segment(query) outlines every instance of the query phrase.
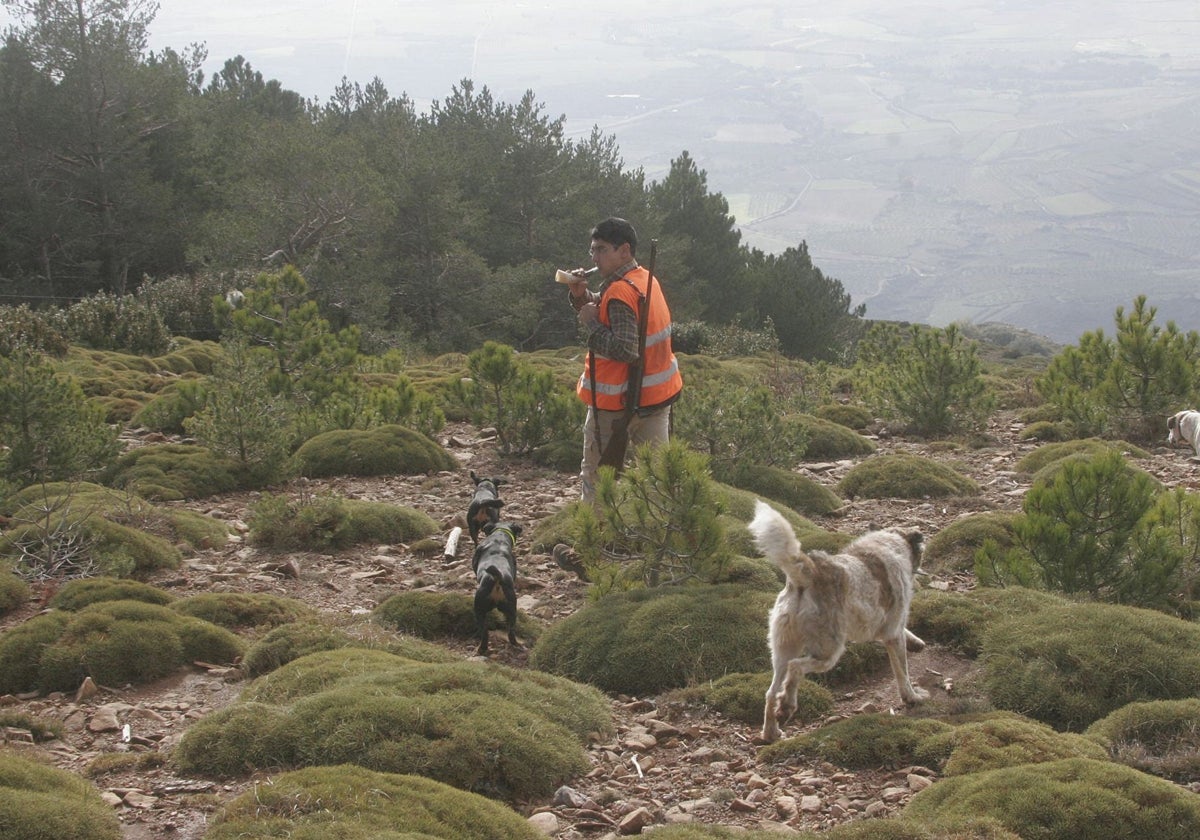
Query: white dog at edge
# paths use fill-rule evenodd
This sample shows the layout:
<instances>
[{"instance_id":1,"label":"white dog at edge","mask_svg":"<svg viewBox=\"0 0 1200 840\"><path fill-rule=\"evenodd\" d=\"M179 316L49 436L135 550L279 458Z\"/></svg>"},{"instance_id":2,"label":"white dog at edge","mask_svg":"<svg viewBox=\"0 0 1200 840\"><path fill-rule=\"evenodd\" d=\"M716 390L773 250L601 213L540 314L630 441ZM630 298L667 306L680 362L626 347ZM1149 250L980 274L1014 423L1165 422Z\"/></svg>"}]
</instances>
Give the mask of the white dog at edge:
<instances>
[{"instance_id":1,"label":"white dog at edge","mask_svg":"<svg viewBox=\"0 0 1200 840\"><path fill-rule=\"evenodd\" d=\"M925 644L906 629L914 579L921 557L923 539L919 531L879 530L858 537L835 556L820 551L804 552L787 519L760 499L749 527L759 550L785 573L787 580L770 614L768 639L772 655L773 679L765 698L762 740L769 743L780 738L780 722L786 723L797 709L797 682L808 673L827 671L835 666L849 642L880 641L885 645L902 700L909 705L928 699L929 693L911 684L907 666L906 641L919 651Z\"/></svg>"},{"instance_id":2,"label":"white dog at edge","mask_svg":"<svg viewBox=\"0 0 1200 840\"><path fill-rule=\"evenodd\" d=\"M1200 457L1200 411L1190 410L1184 410L1177 413L1168 419L1168 444L1173 446L1183 443L1190 444L1196 457Z\"/></svg>"}]
</instances>

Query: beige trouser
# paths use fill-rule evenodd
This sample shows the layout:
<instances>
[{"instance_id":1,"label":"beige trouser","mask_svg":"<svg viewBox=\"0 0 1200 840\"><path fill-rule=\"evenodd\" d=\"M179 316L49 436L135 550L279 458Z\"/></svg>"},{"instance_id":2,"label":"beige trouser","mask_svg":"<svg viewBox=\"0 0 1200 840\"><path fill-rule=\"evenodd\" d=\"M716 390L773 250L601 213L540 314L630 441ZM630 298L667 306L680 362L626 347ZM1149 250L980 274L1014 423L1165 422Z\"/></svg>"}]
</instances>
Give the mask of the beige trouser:
<instances>
[{"instance_id":1,"label":"beige trouser","mask_svg":"<svg viewBox=\"0 0 1200 840\"><path fill-rule=\"evenodd\" d=\"M611 435L614 422L623 416L624 411L595 410L589 406L584 426L584 444L581 468L581 498L588 502L594 501L596 480L602 445L606 445ZM671 406L668 405L645 413L635 412L631 418L628 431L629 439L626 455L642 444L661 445L669 440ZM598 446L596 433L597 421L599 426L600 442Z\"/></svg>"}]
</instances>

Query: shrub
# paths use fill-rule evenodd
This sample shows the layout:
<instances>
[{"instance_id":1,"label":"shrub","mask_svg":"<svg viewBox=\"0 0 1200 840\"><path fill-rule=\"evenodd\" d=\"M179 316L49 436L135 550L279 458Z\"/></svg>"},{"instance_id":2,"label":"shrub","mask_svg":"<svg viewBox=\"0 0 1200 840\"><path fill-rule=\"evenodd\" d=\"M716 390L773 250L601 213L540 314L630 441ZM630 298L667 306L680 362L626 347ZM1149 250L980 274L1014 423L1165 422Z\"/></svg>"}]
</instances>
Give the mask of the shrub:
<instances>
[{"instance_id":1,"label":"shrub","mask_svg":"<svg viewBox=\"0 0 1200 840\"><path fill-rule=\"evenodd\" d=\"M1018 436L1020 440L1029 441L1052 442L1065 442L1071 440L1074 435L1074 430L1066 423L1042 420L1032 423L1025 427Z\"/></svg>"},{"instance_id":2,"label":"shrub","mask_svg":"<svg viewBox=\"0 0 1200 840\"><path fill-rule=\"evenodd\" d=\"M966 340L954 325L941 329L910 324L905 335L897 325L879 322L873 325L859 344L857 369L866 400L883 415L899 418L916 434L936 435L975 430L983 426L994 403L983 379L975 342Z\"/></svg>"},{"instance_id":3,"label":"shrub","mask_svg":"<svg viewBox=\"0 0 1200 840\"><path fill-rule=\"evenodd\" d=\"M988 540L1003 549L1011 547L1013 540L1013 521L1016 514L1004 511L992 511L970 515L960 519L943 528L929 540L922 562L922 567L931 572L941 572L973 571L976 554Z\"/></svg>"},{"instance_id":4,"label":"shrub","mask_svg":"<svg viewBox=\"0 0 1200 840\"><path fill-rule=\"evenodd\" d=\"M1089 726L1085 734L1104 744L1113 759L1136 769L1183 783L1200 782L1200 698L1190 697L1184 699L1135 702L1123 706Z\"/></svg>"},{"instance_id":5,"label":"shrub","mask_svg":"<svg viewBox=\"0 0 1200 840\"><path fill-rule=\"evenodd\" d=\"M448 638L473 639L478 635L473 608L473 595L464 593L444 593L412 591L392 596L376 607L373 613L374 619L386 627L427 640L436 640ZM519 638L531 642L540 635L540 627L523 612L518 610L517 633ZM504 618L497 610L487 613L488 630L502 629Z\"/></svg>"},{"instance_id":6,"label":"shrub","mask_svg":"<svg viewBox=\"0 0 1200 840\"><path fill-rule=\"evenodd\" d=\"M91 676L98 684L114 686L141 683L162 677L198 659L213 662L231 662L241 655L243 645L235 635L200 620L182 617L164 607L135 601L105 601L92 604L74 613L53 613L36 617L0 636L0 664L11 665L0 671L0 693L15 693L31 691L74 691L85 676Z\"/></svg>"},{"instance_id":7,"label":"shrub","mask_svg":"<svg viewBox=\"0 0 1200 840\"><path fill-rule=\"evenodd\" d=\"M985 633L981 659L985 664L983 687L992 703L999 708L1017 711L1061 730L1080 731L1125 704L1140 701L1180 699L1193 696L1200 681L1200 626L1148 610L1100 604L1070 604L1046 607L1020 617L994 623Z\"/></svg>"},{"instance_id":8,"label":"shrub","mask_svg":"<svg viewBox=\"0 0 1200 840\"><path fill-rule=\"evenodd\" d=\"M1153 837L1159 840L1187 840L1200 834L1200 797L1167 782L1114 763L1077 758L980 772L945 779L913 796L900 817L905 821L951 829L982 817L995 820L1020 837L1036 837L1045 840L1110 840L1115 837Z\"/></svg>"},{"instance_id":9,"label":"shrub","mask_svg":"<svg viewBox=\"0 0 1200 840\"><path fill-rule=\"evenodd\" d=\"M268 593L214 592L199 594L175 601L170 608L183 615L200 619L230 630L272 627L301 620L310 620L316 617L316 611L301 601Z\"/></svg>"},{"instance_id":10,"label":"shrub","mask_svg":"<svg viewBox=\"0 0 1200 840\"><path fill-rule=\"evenodd\" d=\"M951 467L936 461L904 453L895 453L870 458L853 467L843 478L837 487L844 497L923 499L921 498L973 495L980 491L977 484Z\"/></svg>"},{"instance_id":11,"label":"shrub","mask_svg":"<svg viewBox=\"0 0 1200 840\"><path fill-rule=\"evenodd\" d=\"M19 350L8 356L0 356L0 438L6 446L0 453L0 480L10 480L21 486L42 482L77 478L105 467L116 455L118 430L107 425L101 408L89 402L75 381L62 377L55 368L27 351Z\"/></svg>"},{"instance_id":12,"label":"shrub","mask_svg":"<svg viewBox=\"0 0 1200 840\"><path fill-rule=\"evenodd\" d=\"M1054 761L1067 758L1084 758L1106 760L1106 752L1093 741L1076 734L1056 732L1049 726L1019 717L999 715L982 721L963 723L946 732L934 734L921 743L918 749L920 763L930 766L940 766L944 775L953 776L1026 764Z\"/></svg>"},{"instance_id":13,"label":"shrub","mask_svg":"<svg viewBox=\"0 0 1200 840\"><path fill-rule=\"evenodd\" d=\"M237 461L200 446L184 444L151 444L130 451L121 456L106 474L105 479L111 486L127 490L148 499L163 501L174 501L203 498L231 491L246 486L247 473Z\"/></svg>"},{"instance_id":14,"label":"shrub","mask_svg":"<svg viewBox=\"0 0 1200 840\"><path fill-rule=\"evenodd\" d=\"M650 587L692 581L713 581L721 575L729 553L718 517L722 508L704 458L675 441L655 448L640 446L634 462L618 482L613 470L602 467L596 489L596 507L581 505L574 508L575 548L595 584L594 593L640 586Z\"/></svg>"},{"instance_id":15,"label":"shrub","mask_svg":"<svg viewBox=\"0 0 1200 840\"><path fill-rule=\"evenodd\" d=\"M1151 453L1122 441L1107 441L1096 438L1085 438L1057 443L1048 443L1038 447L1019 459L1014 468L1017 472L1029 475L1038 473L1053 462L1078 454L1094 457L1116 451L1136 459L1148 459Z\"/></svg>"},{"instance_id":16,"label":"shrub","mask_svg":"<svg viewBox=\"0 0 1200 840\"><path fill-rule=\"evenodd\" d=\"M94 571L115 576L177 566L181 556L175 544L185 543L198 548L223 546L229 532L222 522L187 510L157 508L136 495L87 483L60 482L30 486L2 501L0 507L17 525L0 539L0 553L20 558L23 572L35 577L81 575Z\"/></svg>"},{"instance_id":17,"label":"shrub","mask_svg":"<svg viewBox=\"0 0 1200 840\"><path fill-rule=\"evenodd\" d=\"M732 585L699 585L680 587L664 587L610 594L552 625L542 635L530 653L530 666L596 686L606 691L645 696L715 678L734 671L767 670L771 666L763 635L773 595Z\"/></svg>"},{"instance_id":18,"label":"shrub","mask_svg":"<svg viewBox=\"0 0 1200 840\"><path fill-rule=\"evenodd\" d=\"M253 506L248 522L251 540L258 546L279 551L306 549L337 550L363 543L398 542L411 541L438 532L438 525L428 515L414 509L385 503L346 499L330 494L319 494L290 502L283 497L266 494Z\"/></svg>"},{"instance_id":19,"label":"shrub","mask_svg":"<svg viewBox=\"0 0 1200 840\"><path fill-rule=\"evenodd\" d=\"M143 283L136 292L136 297L157 312L171 333L214 342L220 338L220 328L215 319L213 298L223 298L236 281L206 272L185 275L177 275Z\"/></svg>"},{"instance_id":20,"label":"shrub","mask_svg":"<svg viewBox=\"0 0 1200 840\"><path fill-rule=\"evenodd\" d=\"M835 493L804 475L774 466L747 465L742 468L732 470L728 477L728 484L768 498L808 515L819 516L828 514L842 506L843 502Z\"/></svg>"},{"instance_id":21,"label":"shrub","mask_svg":"<svg viewBox=\"0 0 1200 840\"><path fill-rule=\"evenodd\" d=\"M349 764L335 767L310 768L281 775L230 802L215 825L205 835L206 840L266 840L286 835L294 840L385 840L389 838L443 838L447 840L468 837L478 840L538 840L543 837L526 819L500 803L417 776L382 773Z\"/></svg>"},{"instance_id":22,"label":"shrub","mask_svg":"<svg viewBox=\"0 0 1200 840\"><path fill-rule=\"evenodd\" d=\"M371 651L341 650L314 654L294 661L247 687L243 702L211 715L187 730L176 755L184 771L224 775L241 774L254 767L311 765L349 762L386 772L418 772L465 789L514 800L546 795L587 765L579 743L592 731L612 733L607 701L595 690L563 680L479 663L425 664ZM264 724L253 728L248 718L258 718ZM288 702L286 710L270 704Z\"/></svg>"},{"instance_id":23,"label":"shrub","mask_svg":"<svg viewBox=\"0 0 1200 840\"><path fill-rule=\"evenodd\" d=\"M784 763L795 757L813 757L852 769L867 769L881 766L899 767L917 763L918 746L928 737L953 729L950 725L936 720L881 714L860 714L825 726L815 731L769 745L758 752L761 762Z\"/></svg>"},{"instance_id":24,"label":"shrub","mask_svg":"<svg viewBox=\"0 0 1200 840\"><path fill-rule=\"evenodd\" d=\"M1112 451L1086 460L1067 460L1052 481L1034 483L1023 500L1023 513L1013 520L1014 547L1003 552L993 545L981 554L978 567L981 579L1041 586L1070 594L1081 593L1097 599L1148 606L1161 606L1178 590L1183 570L1183 556L1170 548L1166 533L1142 522L1154 505L1158 485L1147 473L1129 466L1120 454Z\"/></svg>"},{"instance_id":25,"label":"shrub","mask_svg":"<svg viewBox=\"0 0 1200 840\"><path fill-rule=\"evenodd\" d=\"M185 430L215 452L237 461L251 476L245 480L249 486L262 486L283 474L290 445L291 407L285 399L272 391L272 376L278 371L278 364L269 351L252 347L244 340L232 338L222 343L223 353L207 383L208 393L204 407L182 422Z\"/></svg>"},{"instance_id":26,"label":"shrub","mask_svg":"<svg viewBox=\"0 0 1200 840\"><path fill-rule=\"evenodd\" d=\"M76 612L91 604L104 601L129 600L158 605L166 605L175 600L175 596L166 591L142 582L105 577L70 580L59 589L50 602L51 608Z\"/></svg>"},{"instance_id":27,"label":"shrub","mask_svg":"<svg viewBox=\"0 0 1200 840\"><path fill-rule=\"evenodd\" d=\"M343 475L369 476L394 474L413 475L458 468L457 461L437 443L417 432L397 425L389 425L366 430L335 430L318 435L305 442L295 454L300 474L310 478Z\"/></svg>"},{"instance_id":28,"label":"shrub","mask_svg":"<svg viewBox=\"0 0 1200 840\"><path fill-rule=\"evenodd\" d=\"M172 434L181 434L185 432L184 421L190 418L203 408L208 398L207 388L203 381L194 379L183 379L167 387L142 407L132 418L134 424L156 431Z\"/></svg>"},{"instance_id":29,"label":"shrub","mask_svg":"<svg viewBox=\"0 0 1200 840\"><path fill-rule=\"evenodd\" d=\"M305 621L281 625L272 629L250 647L243 658L242 667L249 676L253 677L271 672L292 661L312 653L349 648L378 650L397 657L418 662L458 662L459 657L442 646L405 636L374 640L369 637L353 636L340 630L317 623Z\"/></svg>"},{"instance_id":30,"label":"shrub","mask_svg":"<svg viewBox=\"0 0 1200 840\"><path fill-rule=\"evenodd\" d=\"M685 701L702 703L719 712L729 719L756 726L761 725L763 720L764 697L772 678L770 671L753 673L733 673L671 693L671 697ZM829 690L807 679L801 679L797 684L797 709L792 721L802 724L811 722L828 713L833 707L834 699Z\"/></svg>"},{"instance_id":31,"label":"shrub","mask_svg":"<svg viewBox=\"0 0 1200 840\"><path fill-rule=\"evenodd\" d=\"M802 424L788 417L771 391L763 386L746 386L723 379L714 379L689 388L687 399L681 402L674 414L675 437L688 443L691 448L705 455L714 475L727 482L739 469L754 466L778 466L787 468L799 461L805 454L806 434Z\"/></svg>"},{"instance_id":32,"label":"shrub","mask_svg":"<svg viewBox=\"0 0 1200 840\"><path fill-rule=\"evenodd\" d=\"M866 456L876 451L876 443L853 430L831 420L801 415L798 419L803 425L807 434L807 446L804 454L807 460L845 459Z\"/></svg>"},{"instance_id":33,"label":"shrub","mask_svg":"<svg viewBox=\"0 0 1200 840\"><path fill-rule=\"evenodd\" d=\"M1157 309L1147 306L1147 296L1139 295L1127 316L1123 307L1116 308L1114 341L1107 338L1102 330L1085 333L1077 346L1068 347L1055 357L1035 385L1046 401L1059 407L1080 434L1125 437L1144 442L1155 441L1161 434L1161 419L1193 401L1200 348L1200 334L1194 331L1183 332L1171 321L1164 328L1154 324Z\"/></svg>"},{"instance_id":34,"label":"shrub","mask_svg":"<svg viewBox=\"0 0 1200 840\"><path fill-rule=\"evenodd\" d=\"M59 358L65 357L71 343L60 330L60 321L54 314L31 310L26 304L15 306L0 306L0 356L9 356L20 349Z\"/></svg>"},{"instance_id":35,"label":"shrub","mask_svg":"<svg viewBox=\"0 0 1200 840\"><path fill-rule=\"evenodd\" d=\"M64 320L66 333L77 343L98 350L118 350L141 356L155 356L168 352L171 347L171 335L157 310L130 295L118 297L101 292L78 302L67 309Z\"/></svg>"},{"instance_id":36,"label":"shrub","mask_svg":"<svg viewBox=\"0 0 1200 840\"><path fill-rule=\"evenodd\" d=\"M967 594L948 593L925 589L916 592L910 608L909 628L923 639L952 647L972 658L978 657L983 645L983 638L989 626L995 622L1025 616L1044 608L1061 606L1069 602L1052 594L1016 587L1000 589L979 588Z\"/></svg>"},{"instance_id":37,"label":"shrub","mask_svg":"<svg viewBox=\"0 0 1200 840\"><path fill-rule=\"evenodd\" d=\"M855 431L863 431L874 419L870 411L862 406L843 403L826 403L816 408L813 413L819 419L840 425Z\"/></svg>"},{"instance_id":38,"label":"shrub","mask_svg":"<svg viewBox=\"0 0 1200 840\"><path fill-rule=\"evenodd\" d=\"M14 573L8 565L0 563L0 617L28 602L30 591L28 584Z\"/></svg>"},{"instance_id":39,"label":"shrub","mask_svg":"<svg viewBox=\"0 0 1200 840\"><path fill-rule=\"evenodd\" d=\"M453 398L464 407L471 422L478 426L493 426L497 429L501 450L506 454L527 452L550 441L575 437L583 421L585 407L574 395L559 388L550 372L537 369L517 358L512 347L490 340L467 356L468 376L455 382L452 391Z\"/></svg>"},{"instance_id":40,"label":"shrub","mask_svg":"<svg viewBox=\"0 0 1200 840\"><path fill-rule=\"evenodd\" d=\"M117 817L91 784L74 774L38 763L7 751L0 751L0 840L120 840L122 833Z\"/></svg>"}]
</instances>

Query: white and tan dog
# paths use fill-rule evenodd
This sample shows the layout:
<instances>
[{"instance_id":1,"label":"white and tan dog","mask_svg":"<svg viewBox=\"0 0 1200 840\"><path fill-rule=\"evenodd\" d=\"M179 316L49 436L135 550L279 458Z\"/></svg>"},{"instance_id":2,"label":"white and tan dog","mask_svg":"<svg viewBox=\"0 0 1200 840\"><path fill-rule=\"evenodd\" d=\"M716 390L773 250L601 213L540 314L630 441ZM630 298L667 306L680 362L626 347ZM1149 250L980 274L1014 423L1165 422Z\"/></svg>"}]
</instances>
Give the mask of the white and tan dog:
<instances>
[{"instance_id":1,"label":"white and tan dog","mask_svg":"<svg viewBox=\"0 0 1200 840\"><path fill-rule=\"evenodd\" d=\"M1168 444L1174 446L1184 443L1190 444L1196 457L1200 457L1200 411L1190 410L1184 410L1177 413L1168 419Z\"/></svg>"},{"instance_id":2,"label":"white and tan dog","mask_svg":"<svg viewBox=\"0 0 1200 840\"><path fill-rule=\"evenodd\" d=\"M817 550L805 554L787 519L760 499L749 527L759 550L785 573L787 581L770 614L768 639L772 656L773 680L766 694L762 738L767 744L780 738L779 723L788 721L797 708L797 682L807 674L827 671L835 666L849 642L880 641L885 645L903 701L911 705L929 698L928 692L911 684L907 667L906 640L918 650L925 644L906 629L914 575L919 565L924 538L918 531L876 530L859 537L834 556Z\"/></svg>"}]
</instances>

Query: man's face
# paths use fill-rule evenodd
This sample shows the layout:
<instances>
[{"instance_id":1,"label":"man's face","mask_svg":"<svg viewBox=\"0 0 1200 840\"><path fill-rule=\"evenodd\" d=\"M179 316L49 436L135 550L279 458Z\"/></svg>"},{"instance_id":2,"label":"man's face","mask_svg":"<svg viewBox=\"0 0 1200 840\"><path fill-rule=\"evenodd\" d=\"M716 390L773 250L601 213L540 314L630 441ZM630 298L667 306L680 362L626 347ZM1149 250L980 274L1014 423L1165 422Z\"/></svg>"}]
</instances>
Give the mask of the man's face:
<instances>
[{"instance_id":1,"label":"man's face","mask_svg":"<svg viewBox=\"0 0 1200 840\"><path fill-rule=\"evenodd\" d=\"M589 250L593 263L599 268L602 275L607 275L613 273L622 266L630 262L632 258L629 244L625 243L617 247L598 239L592 239Z\"/></svg>"}]
</instances>

